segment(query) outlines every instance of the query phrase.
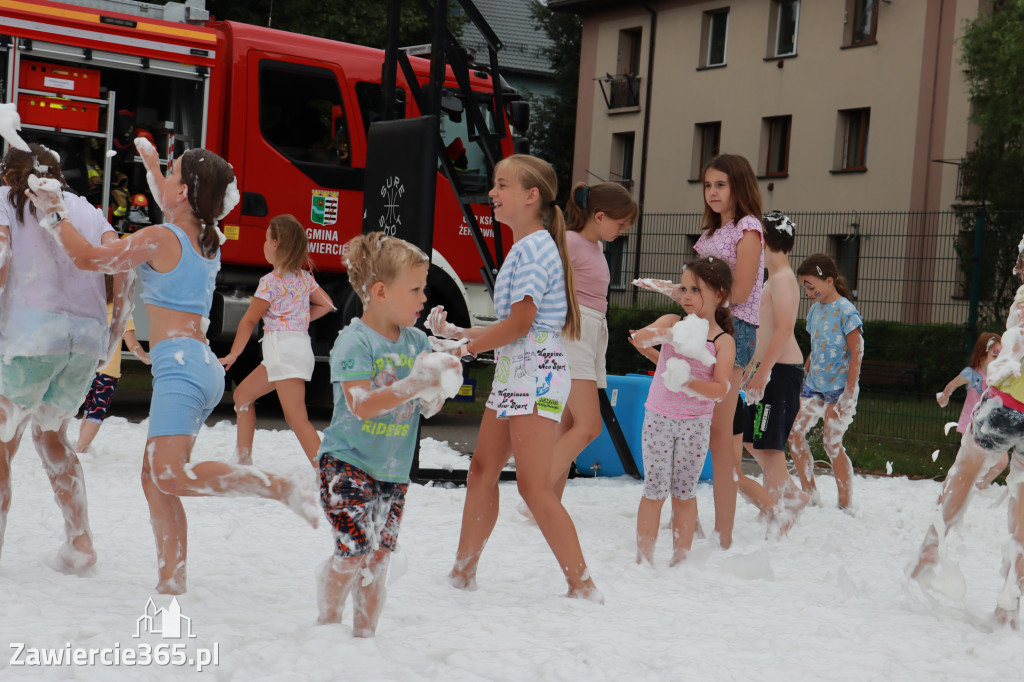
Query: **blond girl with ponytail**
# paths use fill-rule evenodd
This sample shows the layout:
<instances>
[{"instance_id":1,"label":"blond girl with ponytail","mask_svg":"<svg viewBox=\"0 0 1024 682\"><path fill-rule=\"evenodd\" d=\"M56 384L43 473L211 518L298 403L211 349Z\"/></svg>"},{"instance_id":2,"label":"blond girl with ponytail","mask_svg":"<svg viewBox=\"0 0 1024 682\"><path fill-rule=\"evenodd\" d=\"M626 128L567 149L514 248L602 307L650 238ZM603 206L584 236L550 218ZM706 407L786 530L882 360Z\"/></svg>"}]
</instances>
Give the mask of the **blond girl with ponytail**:
<instances>
[{"instance_id":1,"label":"blond girl with ponytail","mask_svg":"<svg viewBox=\"0 0 1024 682\"><path fill-rule=\"evenodd\" d=\"M559 422L569 395L571 382L562 338L579 339L580 317L567 245L565 220L555 201L557 182L553 169L543 160L527 155L513 155L497 164L490 195L496 220L512 228L514 243L498 275L495 288L495 308L500 322L488 327L463 330L446 323L442 310L432 312L428 325L435 334L467 339L466 351L473 355L494 349L497 362L494 380L469 471L460 542L450 581L458 588L475 586L479 557L497 519L500 472L511 456L515 455L518 489L540 527L568 582L568 596L603 600L588 573L574 524L551 487L550 468Z\"/></svg>"}]
</instances>

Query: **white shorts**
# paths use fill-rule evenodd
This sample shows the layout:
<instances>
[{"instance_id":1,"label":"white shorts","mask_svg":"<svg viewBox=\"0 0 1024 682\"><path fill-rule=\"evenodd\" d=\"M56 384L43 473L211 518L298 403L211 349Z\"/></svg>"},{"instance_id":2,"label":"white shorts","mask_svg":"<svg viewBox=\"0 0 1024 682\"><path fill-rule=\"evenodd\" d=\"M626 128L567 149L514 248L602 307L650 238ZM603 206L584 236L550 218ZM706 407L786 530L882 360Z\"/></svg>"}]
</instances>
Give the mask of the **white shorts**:
<instances>
[{"instance_id":1,"label":"white shorts","mask_svg":"<svg viewBox=\"0 0 1024 682\"><path fill-rule=\"evenodd\" d=\"M312 375L315 362L308 333L282 330L265 332L261 341L263 352L262 365L266 367L269 382L287 379L298 378L309 381Z\"/></svg>"},{"instance_id":2,"label":"white shorts","mask_svg":"<svg viewBox=\"0 0 1024 682\"><path fill-rule=\"evenodd\" d=\"M499 418L536 413L559 422L572 386L566 357L559 333L531 329L526 335L495 351L496 365L492 388L486 406L494 410Z\"/></svg>"},{"instance_id":3,"label":"white shorts","mask_svg":"<svg viewBox=\"0 0 1024 682\"><path fill-rule=\"evenodd\" d=\"M572 380L595 380L598 388L607 388L606 363L606 356L608 344L608 328L605 314L581 305L581 337L575 341L562 339L568 359Z\"/></svg>"}]
</instances>

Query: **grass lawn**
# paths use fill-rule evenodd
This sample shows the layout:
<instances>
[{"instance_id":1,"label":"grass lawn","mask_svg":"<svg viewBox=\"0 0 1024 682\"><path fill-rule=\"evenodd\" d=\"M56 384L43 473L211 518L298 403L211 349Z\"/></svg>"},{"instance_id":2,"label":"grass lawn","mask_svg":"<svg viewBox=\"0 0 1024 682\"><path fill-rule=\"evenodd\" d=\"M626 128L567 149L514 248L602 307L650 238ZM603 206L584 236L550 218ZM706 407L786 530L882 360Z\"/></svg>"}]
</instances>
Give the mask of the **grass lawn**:
<instances>
[{"instance_id":1,"label":"grass lawn","mask_svg":"<svg viewBox=\"0 0 1024 682\"><path fill-rule=\"evenodd\" d=\"M953 430L947 437L943 432L943 425L958 418L961 404L952 403L943 411L930 396L901 396L864 392L860 397L857 414L843 442L856 470L867 473L886 474L888 463L892 468L892 475L942 480L953 462L959 445L959 435ZM449 401L444 408L445 412L482 415L493 377L493 365L467 366L466 376L476 380L476 399L472 402ZM814 459L827 465L828 459L822 444L822 426L820 422L810 433L808 439ZM933 454L937 449L938 453L933 462Z\"/></svg>"}]
</instances>

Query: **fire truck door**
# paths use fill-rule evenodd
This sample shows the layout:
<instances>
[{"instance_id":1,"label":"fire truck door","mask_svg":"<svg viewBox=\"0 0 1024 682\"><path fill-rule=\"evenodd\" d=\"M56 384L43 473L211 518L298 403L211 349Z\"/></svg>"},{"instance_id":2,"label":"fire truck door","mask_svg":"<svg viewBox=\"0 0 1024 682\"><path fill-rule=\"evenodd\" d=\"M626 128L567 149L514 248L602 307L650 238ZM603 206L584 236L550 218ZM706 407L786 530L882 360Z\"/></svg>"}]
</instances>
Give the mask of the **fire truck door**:
<instances>
[{"instance_id":1,"label":"fire truck door","mask_svg":"<svg viewBox=\"0 0 1024 682\"><path fill-rule=\"evenodd\" d=\"M315 263L325 257L338 255L347 235L358 233L362 217L363 169L353 167L353 160L361 150L353 150L353 144L362 145L362 130L351 125L353 114L342 98L344 75L338 65L253 50L249 54L249 92L259 94L254 99L258 106L248 106L245 163L246 193L258 193L266 202L265 216L243 216L243 222L264 228L271 217L284 213L295 215L311 231L310 251ZM337 259L332 256L329 263L336 269Z\"/></svg>"}]
</instances>

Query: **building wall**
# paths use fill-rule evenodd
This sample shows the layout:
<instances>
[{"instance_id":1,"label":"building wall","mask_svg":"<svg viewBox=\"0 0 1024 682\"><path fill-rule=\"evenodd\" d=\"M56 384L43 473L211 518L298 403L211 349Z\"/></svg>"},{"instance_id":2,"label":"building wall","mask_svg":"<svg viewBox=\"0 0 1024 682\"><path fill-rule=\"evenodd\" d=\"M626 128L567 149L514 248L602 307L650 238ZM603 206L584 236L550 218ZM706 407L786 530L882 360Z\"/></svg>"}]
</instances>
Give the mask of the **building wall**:
<instances>
[{"instance_id":1,"label":"building wall","mask_svg":"<svg viewBox=\"0 0 1024 682\"><path fill-rule=\"evenodd\" d=\"M844 48L848 0L805 0L801 1L796 57L769 58L771 14L778 9L771 0L670 0L646 3L656 14L653 79L648 76L652 14L638 3L599 4L584 15L580 95L574 179L595 182L598 178L615 180L613 135L634 132L633 195L643 202L644 213L689 213L703 211L702 186L694 158L696 123L721 121L721 151L745 155L758 173L764 208L796 212L946 211L956 202L957 166L951 163L964 155L973 139L967 120L969 102L957 45L966 23L979 13L979 0L898 0L880 3L875 44ZM867 280L891 282L891 298L905 301L904 311L885 315L908 321L938 320L947 316L920 304L949 301L954 285L940 281L930 260L934 255L934 219L902 220L901 234L883 234L890 253L903 255L904 261L860 260L860 272ZM640 27L640 107L609 111L596 79L616 71L620 32ZM839 110L871 108L865 172L836 172L836 155L843 134ZM786 177L765 177L765 141L763 117L792 116ZM728 7L729 21L725 66L700 69L703 14ZM645 121L648 128L645 188L640 188ZM641 250L641 271L657 258Z\"/></svg>"},{"instance_id":2,"label":"building wall","mask_svg":"<svg viewBox=\"0 0 1024 682\"><path fill-rule=\"evenodd\" d=\"M881 3L876 44L842 49L846 0L805 0L801 3L797 57L767 60L770 0L648 2L658 14L650 115L645 209L657 212L701 210L702 191L693 171L694 124L721 120L721 151L743 154L763 173L762 117L792 115L788 177L761 180L766 206L792 210L946 210L955 200L956 166L921 169L937 159L959 159L967 148L967 102L961 67L956 61L952 38L961 34L964 20L977 15L978 0L927 0ZM575 179L612 178L612 134L635 132L634 179L639 179L644 126L651 16L644 8L625 2L612 10L584 14L583 58L581 64L580 130ZM595 79L615 71L620 30L642 27L640 110L610 114ZM871 108L866 173L833 173L839 109ZM703 13L728 6L730 14L726 67L698 69ZM937 39L948 57L936 74ZM923 194L928 177L938 185L929 197ZM936 118L941 125L938 132L932 129Z\"/></svg>"}]
</instances>

